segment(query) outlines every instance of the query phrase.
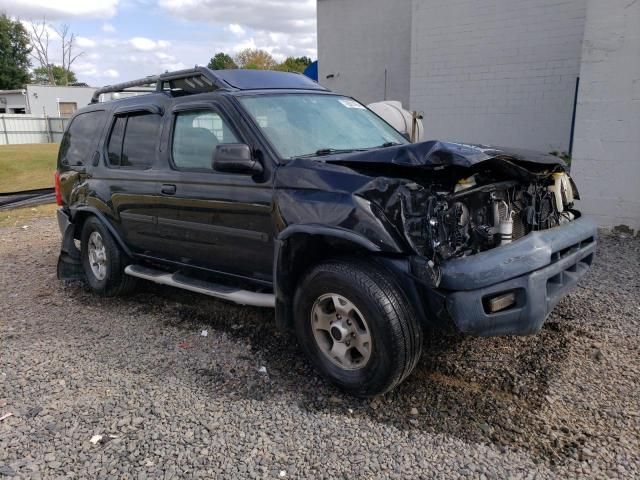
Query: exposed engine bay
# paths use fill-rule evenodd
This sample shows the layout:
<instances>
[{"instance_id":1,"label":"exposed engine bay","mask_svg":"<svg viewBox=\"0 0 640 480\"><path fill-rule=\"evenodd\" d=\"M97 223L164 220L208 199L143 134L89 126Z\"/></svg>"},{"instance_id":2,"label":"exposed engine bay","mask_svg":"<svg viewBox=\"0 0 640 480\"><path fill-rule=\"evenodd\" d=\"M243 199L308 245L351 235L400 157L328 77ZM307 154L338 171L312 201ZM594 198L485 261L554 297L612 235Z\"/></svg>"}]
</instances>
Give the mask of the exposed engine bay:
<instances>
[{"instance_id":1,"label":"exposed engine bay","mask_svg":"<svg viewBox=\"0 0 640 480\"><path fill-rule=\"evenodd\" d=\"M406 183L396 189L384 188L386 196L380 197L381 186L378 182L374 189L359 193L383 208L384 214L400 230L413 249L433 265L448 259L471 255L510 243L534 231L545 230L570 222L581 215L573 207L574 199L580 198L574 184L560 164L545 164L522 162L509 158L495 158L469 168L462 168L454 166L434 168L418 175L413 171L414 182Z\"/></svg>"},{"instance_id":2,"label":"exposed engine bay","mask_svg":"<svg viewBox=\"0 0 640 480\"><path fill-rule=\"evenodd\" d=\"M533 231L548 229L573 220L577 214L572 211L574 197L570 179L565 173L557 172L539 180L526 184L515 181L505 181L478 185L476 178L483 175L477 174L460 180L456 185L454 193L449 195L437 194L429 198L426 212L428 220L424 232L428 240L423 253L435 260L469 255L512 242Z\"/></svg>"},{"instance_id":3,"label":"exposed engine bay","mask_svg":"<svg viewBox=\"0 0 640 480\"><path fill-rule=\"evenodd\" d=\"M570 177L561 171L535 173L529 181L515 180L494 180L489 172L478 172L458 180L452 191L443 191L436 188L424 189L414 185L411 200L405 204L404 213L405 230L417 252L436 263L446 259L470 255L509 243L535 231L548 229L571 221L580 214L573 209L575 190Z\"/></svg>"}]
</instances>

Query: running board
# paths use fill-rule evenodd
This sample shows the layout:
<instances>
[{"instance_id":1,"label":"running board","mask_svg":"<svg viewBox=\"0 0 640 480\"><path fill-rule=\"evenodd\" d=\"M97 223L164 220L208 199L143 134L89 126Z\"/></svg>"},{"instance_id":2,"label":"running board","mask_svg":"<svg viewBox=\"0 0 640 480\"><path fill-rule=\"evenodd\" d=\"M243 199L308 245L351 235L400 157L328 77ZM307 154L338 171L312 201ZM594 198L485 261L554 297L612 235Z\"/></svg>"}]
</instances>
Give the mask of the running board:
<instances>
[{"instance_id":1,"label":"running board","mask_svg":"<svg viewBox=\"0 0 640 480\"><path fill-rule=\"evenodd\" d=\"M169 273L138 265L130 265L125 268L125 273L131 276L151 281L159 284L166 285L227 300L237 304L261 307L275 308L275 294L260 293L238 289L192 278L179 273Z\"/></svg>"}]
</instances>

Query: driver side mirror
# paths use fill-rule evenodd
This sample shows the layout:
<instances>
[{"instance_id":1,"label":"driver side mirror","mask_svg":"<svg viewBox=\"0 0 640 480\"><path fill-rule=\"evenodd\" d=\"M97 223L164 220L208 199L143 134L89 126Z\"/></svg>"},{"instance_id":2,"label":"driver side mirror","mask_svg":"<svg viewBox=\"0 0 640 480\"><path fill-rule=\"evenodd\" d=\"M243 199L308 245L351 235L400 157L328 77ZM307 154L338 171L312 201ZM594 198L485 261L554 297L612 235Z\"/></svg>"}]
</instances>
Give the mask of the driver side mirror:
<instances>
[{"instance_id":1,"label":"driver side mirror","mask_svg":"<svg viewBox=\"0 0 640 480\"><path fill-rule=\"evenodd\" d=\"M228 173L247 174L254 175L262 173L263 168L259 161L253 158L251 150L249 146L245 144L218 144L213 152L212 165L213 171Z\"/></svg>"}]
</instances>

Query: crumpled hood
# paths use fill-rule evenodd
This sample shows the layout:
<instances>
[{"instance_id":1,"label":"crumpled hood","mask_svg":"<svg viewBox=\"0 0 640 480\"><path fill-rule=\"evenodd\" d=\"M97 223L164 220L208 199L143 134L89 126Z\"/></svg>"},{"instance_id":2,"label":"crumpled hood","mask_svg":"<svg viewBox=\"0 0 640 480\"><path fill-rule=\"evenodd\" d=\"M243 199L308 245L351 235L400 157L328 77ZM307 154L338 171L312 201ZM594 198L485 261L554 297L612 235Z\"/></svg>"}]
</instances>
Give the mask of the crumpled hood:
<instances>
[{"instance_id":1,"label":"crumpled hood","mask_svg":"<svg viewBox=\"0 0 640 480\"><path fill-rule=\"evenodd\" d=\"M551 165L565 165L564 160L551 155L536 151L459 143L445 142L433 140L423 142L389 147L366 151L331 155L322 159L327 162L345 162L384 163L405 166L430 166L434 167L452 165L468 168L485 161L495 159L501 159Z\"/></svg>"}]
</instances>

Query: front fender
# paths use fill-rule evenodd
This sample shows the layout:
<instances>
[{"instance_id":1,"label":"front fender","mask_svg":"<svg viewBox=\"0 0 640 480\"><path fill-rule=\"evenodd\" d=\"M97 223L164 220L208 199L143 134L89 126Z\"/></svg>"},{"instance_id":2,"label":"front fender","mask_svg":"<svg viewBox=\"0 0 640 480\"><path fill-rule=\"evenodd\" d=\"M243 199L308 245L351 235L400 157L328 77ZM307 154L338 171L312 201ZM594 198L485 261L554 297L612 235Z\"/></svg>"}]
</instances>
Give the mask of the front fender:
<instances>
[{"instance_id":1,"label":"front fender","mask_svg":"<svg viewBox=\"0 0 640 480\"><path fill-rule=\"evenodd\" d=\"M365 252L369 254L381 254L384 250L369 239L357 233L343 228L314 224L299 224L289 226L279 233L275 241L274 263L273 268L274 289L276 296L276 322L279 327L285 329L293 325L292 308L293 298L298 281L310 267L330 258L343 255L357 255Z\"/></svg>"},{"instance_id":2,"label":"front fender","mask_svg":"<svg viewBox=\"0 0 640 480\"><path fill-rule=\"evenodd\" d=\"M275 243L274 274L274 286L276 297L276 325L282 329L289 329L293 324L293 300L296 288L305 272L310 268L324 261L339 257L363 257L384 267L399 285L416 314L421 319L427 318L422 299L412 275L408 258L400 252L387 252L365 237L354 232L336 227L309 224L291 226L281 232Z\"/></svg>"},{"instance_id":3,"label":"front fender","mask_svg":"<svg viewBox=\"0 0 640 480\"><path fill-rule=\"evenodd\" d=\"M352 243L372 252L378 252L382 251L381 247L369 239L353 231L348 230L344 228L315 224L299 224L297 225L292 225L284 229L277 237L277 242L282 242L293 236L298 234L317 235L339 239L339 240Z\"/></svg>"}]
</instances>

